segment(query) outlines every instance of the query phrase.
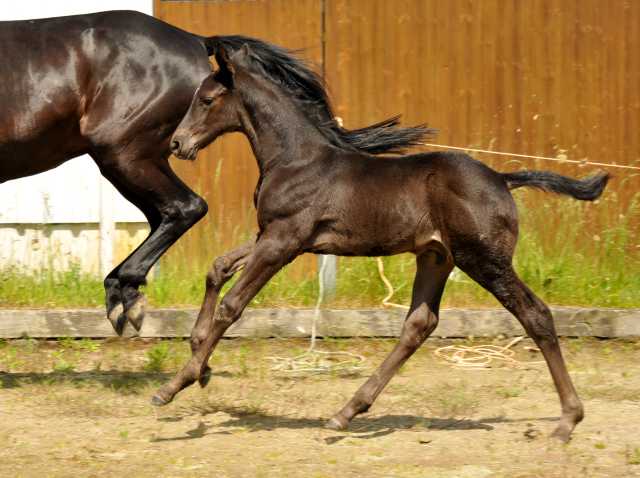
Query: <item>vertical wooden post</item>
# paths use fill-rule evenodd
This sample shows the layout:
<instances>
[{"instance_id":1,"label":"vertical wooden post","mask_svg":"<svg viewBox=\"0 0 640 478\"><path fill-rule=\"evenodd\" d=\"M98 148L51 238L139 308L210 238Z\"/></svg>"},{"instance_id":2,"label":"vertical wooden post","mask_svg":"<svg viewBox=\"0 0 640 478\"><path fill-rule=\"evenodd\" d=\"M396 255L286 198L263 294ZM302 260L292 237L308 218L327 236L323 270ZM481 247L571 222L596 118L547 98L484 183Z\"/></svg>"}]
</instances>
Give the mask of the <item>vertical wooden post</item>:
<instances>
[{"instance_id":1,"label":"vertical wooden post","mask_svg":"<svg viewBox=\"0 0 640 478\"><path fill-rule=\"evenodd\" d=\"M100 178L100 219L99 228L100 250L100 273L103 278L115 268L115 216L114 212L115 198L115 189L102 175Z\"/></svg>"}]
</instances>

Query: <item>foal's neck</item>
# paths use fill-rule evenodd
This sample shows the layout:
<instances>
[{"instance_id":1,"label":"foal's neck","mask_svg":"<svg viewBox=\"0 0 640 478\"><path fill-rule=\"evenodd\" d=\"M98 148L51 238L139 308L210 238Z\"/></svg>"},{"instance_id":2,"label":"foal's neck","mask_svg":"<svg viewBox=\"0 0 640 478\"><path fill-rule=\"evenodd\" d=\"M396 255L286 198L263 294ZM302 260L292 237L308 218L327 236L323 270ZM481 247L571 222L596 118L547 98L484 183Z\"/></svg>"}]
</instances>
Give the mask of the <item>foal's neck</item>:
<instances>
[{"instance_id":1,"label":"foal's neck","mask_svg":"<svg viewBox=\"0 0 640 478\"><path fill-rule=\"evenodd\" d=\"M273 89L261 84L259 88L251 88L251 93L242 96L244 107L241 114L242 131L248 138L262 175L278 166L295 163L302 164L312 161L316 158L324 145L328 145L329 141L320 133L310 120L293 101L283 97Z\"/></svg>"}]
</instances>

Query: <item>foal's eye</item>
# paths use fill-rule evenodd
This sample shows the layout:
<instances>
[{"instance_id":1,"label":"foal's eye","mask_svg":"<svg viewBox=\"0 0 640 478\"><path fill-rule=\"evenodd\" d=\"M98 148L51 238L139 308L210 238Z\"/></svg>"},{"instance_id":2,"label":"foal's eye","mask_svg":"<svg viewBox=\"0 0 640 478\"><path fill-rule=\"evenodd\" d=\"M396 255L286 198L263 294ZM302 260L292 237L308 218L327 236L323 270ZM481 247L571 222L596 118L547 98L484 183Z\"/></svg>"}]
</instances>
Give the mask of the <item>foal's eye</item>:
<instances>
[{"instance_id":1,"label":"foal's eye","mask_svg":"<svg viewBox=\"0 0 640 478\"><path fill-rule=\"evenodd\" d=\"M212 104L214 100L213 98L206 98L201 102L206 106L208 106Z\"/></svg>"}]
</instances>

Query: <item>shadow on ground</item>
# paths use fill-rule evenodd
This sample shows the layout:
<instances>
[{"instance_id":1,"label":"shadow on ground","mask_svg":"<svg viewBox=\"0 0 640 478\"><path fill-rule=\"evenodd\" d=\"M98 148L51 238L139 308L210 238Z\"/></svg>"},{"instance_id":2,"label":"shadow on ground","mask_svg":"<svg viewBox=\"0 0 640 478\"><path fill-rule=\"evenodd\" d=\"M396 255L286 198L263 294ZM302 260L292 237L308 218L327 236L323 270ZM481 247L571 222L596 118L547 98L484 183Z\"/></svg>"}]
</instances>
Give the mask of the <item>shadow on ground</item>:
<instances>
[{"instance_id":1,"label":"shadow on ground","mask_svg":"<svg viewBox=\"0 0 640 478\"><path fill-rule=\"evenodd\" d=\"M386 415L375 419L354 419L349 430L342 432L335 432L334 436L324 437L323 441L328 444L336 443L346 438L371 439L392 434L398 431L424 432L426 431L441 432L465 430L480 430L491 431L495 429L491 424L528 422L533 421L558 421L557 417L509 419L503 418L492 418L473 420L449 418L427 418L410 415ZM168 438L158 438L157 441L179 441L197 439L209 435L232 435L240 430L250 433L267 430L289 429L293 430L308 429L321 429L327 421L323 419L291 418L258 414L250 414L221 410L211 410L202 414L203 419L209 414L224 412L231 416L229 420L213 425L207 425L202 420L196 428L186 431L187 436ZM159 418L160 421L181 421L184 417Z\"/></svg>"},{"instance_id":2,"label":"shadow on ground","mask_svg":"<svg viewBox=\"0 0 640 478\"><path fill-rule=\"evenodd\" d=\"M101 371L76 372L64 371L55 371L47 373L10 373L0 372L0 389L18 389L28 385L45 385L70 383L79 386L100 385L124 394L137 395L145 388L152 386L157 386L171 379L174 374L170 373Z\"/></svg>"}]
</instances>

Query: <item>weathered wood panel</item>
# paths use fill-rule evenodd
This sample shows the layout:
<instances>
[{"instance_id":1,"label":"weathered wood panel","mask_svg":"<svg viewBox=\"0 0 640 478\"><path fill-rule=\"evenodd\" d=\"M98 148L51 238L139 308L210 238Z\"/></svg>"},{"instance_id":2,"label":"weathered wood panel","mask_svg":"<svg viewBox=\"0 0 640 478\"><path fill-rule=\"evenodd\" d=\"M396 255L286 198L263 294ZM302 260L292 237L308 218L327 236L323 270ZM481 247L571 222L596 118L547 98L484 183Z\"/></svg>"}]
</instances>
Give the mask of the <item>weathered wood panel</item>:
<instances>
[{"instance_id":1,"label":"weathered wood panel","mask_svg":"<svg viewBox=\"0 0 640 478\"><path fill-rule=\"evenodd\" d=\"M437 144L556 158L563 153L568 159L640 166L640 74L638 62L629 59L640 57L640 2L589 0L542 0L515 2L467 0L440 2L433 0L370 1L326 0L326 75L330 82L338 114L349 127L361 127L401 113L409 123L428 123L439 130ZM640 189L639 171L609 168L617 177L611 182L604 200L617 199L616 204L597 214L585 209L582 233L576 238L579 247L592 248L593 237L630 217L628 226L635 238L631 243L638 244L640 219L624 215ZM470 153L500 171L511 171L523 167L549 170L580 178L606 167ZM526 208L536 208L548 201L546 195L527 192L523 197ZM555 236L544 238L543 247L555 247ZM561 215L546 220L552 226L561 224ZM637 257L637 249L630 247L628 253Z\"/></svg>"},{"instance_id":2,"label":"weathered wood panel","mask_svg":"<svg viewBox=\"0 0 640 478\"><path fill-rule=\"evenodd\" d=\"M551 157L566 154L568 159L617 164L640 162L640 3L621 0L527 0L513 3L496 0L395 0L325 0L325 68L338 114L348 127L360 127L400 113L411 123L427 122L440 130L438 144ZM291 48L308 48L304 55L322 61L322 0L285 0L205 2L155 2L156 17L203 35L239 33L266 39ZM245 139L232 134L207 149L195 163L173 162L180 175L206 197L211 206L212 230L219 231L226 246L237 243L232 233L254 228L251 194L258 176L252 155ZM520 160L479 153L478 158L500 170L512 170L524 166L581 177L602 168L541 160ZM624 209L640 189L640 173L615 169L617 176L608 191L617 191ZM610 207L609 217L590 217L582 239L586 242L618 218L619 211ZM202 227L186 239L203 246L196 238L213 234ZM534 205L546 199L543 195L527 194L526 203ZM215 182L217 168L221 164L219 180ZM631 227L638 231L638 220ZM184 247L189 252L199 247Z\"/></svg>"},{"instance_id":3,"label":"weathered wood panel","mask_svg":"<svg viewBox=\"0 0 640 478\"><path fill-rule=\"evenodd\" d=\"M91 309L75 310L44 309L40 310L0 310L0 338L30 337L34 338L77 337L107 338L117 336L106 319L104 310ZM552 309L558 336L594 336L607 338L640 337L640 310L588 309L561 307ZM317 326L318 336L348 337L398 337L401 331L406 312L401 310L379 309L322 309ZM247 309L240 320L229 329L225 336L230 337L260 338L277 337L309 337L315 311L311 309ZM516 319L507 310L480 310L446 309L441 311L439 325L432 336L450 338L474 336L479 337L516 336L523 335L524 331ZM188 337L197 317L198 309L150 309L139 336L144 337ZM131 337L136 332L129 326L124 337Z\"/></svg>"},{"instance_id":4,"label":"weathered wood panel","mask_svg":"<svg viewBox=\"0 0 640 478\"><path fill-rule=\"evenodd\" d=\"M209 215L187 235L173 251L174 259L202 261L209 265L215 257L211 249L227 250L240 244L240 235L257 233L253 200L253 194L259 175L249 143L243 135L238 133L226 135L201 152L195 162L171 160L172 167L183 180L206 199L209 204ZM155 0L155 16L182 29L204 36L231 34L245 35L263 39L293 49L306 49L304 55L318 63L322 62L322 0L284 0L216 2L163 2ZM292 269L299 268L301 274L316 267L315 257L298 258Z\"/></svg>"}]
</instances>

